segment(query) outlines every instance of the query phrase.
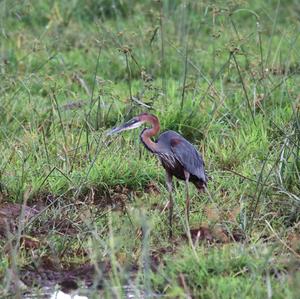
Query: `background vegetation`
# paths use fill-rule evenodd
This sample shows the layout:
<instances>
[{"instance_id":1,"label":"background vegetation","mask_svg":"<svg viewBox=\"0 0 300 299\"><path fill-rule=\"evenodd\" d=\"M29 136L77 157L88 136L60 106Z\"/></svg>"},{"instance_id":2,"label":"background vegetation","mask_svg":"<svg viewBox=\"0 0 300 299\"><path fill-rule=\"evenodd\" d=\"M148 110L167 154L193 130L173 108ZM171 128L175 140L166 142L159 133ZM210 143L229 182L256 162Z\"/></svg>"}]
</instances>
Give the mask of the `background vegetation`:
<instances>
[{"instance_id":1,"label":"background vegetation","mask_svg":"<svg viewBox=\"0 0 300 299\"><path fill-rule=\"evenodd\" d=\"M22 296L22 286L12 283L18 279L28 284L27 291L36 292L49 282L43 272L66 273L83 265L92 265L94 286L101 284L104 297L126 297L125 285L129 285L136 297L161 295L176 298L296 298L300 287L299 261L300 255L299 217L300 205L300 154L299 41L300 6L296 0L164 1L81 0L61 1L2 1L0 5L0 202L1 249L0 256L1 296ZM145 110L160 117L162 130L176 130L192 142L203 155L209 177L208 193L199 195L192 187L191 236L187 239L184 221L184 189L182 183L176 184L176 229L174 239L169 240L166 204L168 197L164 182L164 172L157 159L146 151L139 141L138 130L107 138L106 130ZM92 286L90 296L97 296L99 290Z\"/></svg>"}]
</instances>

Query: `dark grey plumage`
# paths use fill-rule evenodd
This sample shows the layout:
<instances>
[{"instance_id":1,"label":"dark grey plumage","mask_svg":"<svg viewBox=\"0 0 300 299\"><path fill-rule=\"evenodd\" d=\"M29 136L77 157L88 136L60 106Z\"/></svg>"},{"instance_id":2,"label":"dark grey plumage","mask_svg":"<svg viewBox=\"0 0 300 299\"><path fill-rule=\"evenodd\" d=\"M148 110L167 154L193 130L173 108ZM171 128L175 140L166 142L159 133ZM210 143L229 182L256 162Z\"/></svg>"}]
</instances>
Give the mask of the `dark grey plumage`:
<instances>
[{"instance_id":1,"label":"dark grey plumage","mask_svg":"<svg viewBox=\"0 0 300 299\"><path fill-rule=\"evenodd\" d=\"M160 151L159 153L154 153L159 156L163 166L166 170L168 172L178 178L178 179L185 180L184 170L190 173L190 181L194 183L196 187L200 190L204 189L207 183L207 176L204 169L204 163L200 153L196 150L194 146L178 133L174 131L167 131L162 133L157 140L157 144L159 145Z\"/></svg>"}]
</instances>

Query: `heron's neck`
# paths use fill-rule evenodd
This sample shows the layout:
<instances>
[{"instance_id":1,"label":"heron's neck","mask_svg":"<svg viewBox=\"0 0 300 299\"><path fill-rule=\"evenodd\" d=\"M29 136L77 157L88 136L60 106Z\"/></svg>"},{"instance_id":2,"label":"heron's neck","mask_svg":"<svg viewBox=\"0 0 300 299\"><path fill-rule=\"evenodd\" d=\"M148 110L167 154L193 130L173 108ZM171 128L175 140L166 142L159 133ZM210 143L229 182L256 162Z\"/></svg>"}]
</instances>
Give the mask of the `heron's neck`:
<instances>
[{"instance_id":1,"label":"heron's neck","mask_svg":"<svg viewBox=\"0 0 300 299\"><path fill-rule=\"evenodd\" d=\"M160 125L157 119L150 119L146 122L148 122L152 124L152 127L150 128L145 128L142 132L140 136L143 143L148 150L155 153L157 150L157 143L153 142L151 139L151 137L155 136L159 131L160 129Z\"/></svg>"}]
</instances>

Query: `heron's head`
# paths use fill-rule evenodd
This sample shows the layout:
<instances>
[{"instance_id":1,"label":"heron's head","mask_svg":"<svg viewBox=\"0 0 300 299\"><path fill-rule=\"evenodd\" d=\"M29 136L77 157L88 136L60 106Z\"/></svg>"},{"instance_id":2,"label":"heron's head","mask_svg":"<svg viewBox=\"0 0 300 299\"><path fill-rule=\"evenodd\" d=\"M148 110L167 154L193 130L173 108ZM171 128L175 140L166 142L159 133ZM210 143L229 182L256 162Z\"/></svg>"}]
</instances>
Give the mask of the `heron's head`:
<instances>
[{"instance_id":1,"label":"heron's head","mask_svg":"<svg viewBox=\"0 0 300 299\"><path fill-rule=\"evenodd\" d=\"M143 113L139 115L134 117L128 121L119 126L114 128L107 133L107 135L110 135L122 132L122 131L134 129L139 127L144 123L148 120L147 119L150 115L147 113Z\"/></svg>"}]
</instances>

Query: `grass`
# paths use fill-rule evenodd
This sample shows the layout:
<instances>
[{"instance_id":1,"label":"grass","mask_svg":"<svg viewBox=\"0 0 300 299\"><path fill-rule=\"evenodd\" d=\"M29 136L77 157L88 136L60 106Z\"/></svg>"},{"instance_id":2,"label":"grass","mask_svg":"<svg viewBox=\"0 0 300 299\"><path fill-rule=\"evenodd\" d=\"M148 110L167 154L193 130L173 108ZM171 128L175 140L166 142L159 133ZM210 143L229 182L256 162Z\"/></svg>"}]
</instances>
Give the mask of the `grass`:
<instances>
[{"instance_id":1,"label":"grass","mask_svg":"<svg viewBox=\"0 0 300 299\"><path fill-rule=\"evenodd\" d=\"M95 283L101 283L103 296L121 298L125 296L123 285L130 284L137 297L156 293L171 298L296 298L299 287L299 225L300 195L299 49L297 6L296 0L284 4L279 1L186 1L131 1L130 5L122 1L79 1L1 1L0 92L0 202L5 203L25 204L39 211L24 222L25 209L15 229L0 221L5 237L0 238L0 274L1 296L22 296L20 286L12 287L11 271L24 282L27 269L55 268L57 272L88 264L95 265ZM210 179L207 193L199 196L192 186L191 228L201 233L197 241L187 240L185 236L184 213L184 185L175 183L176 220L174 241L168 239L167 211L163 210L168 197L164 181L164 172L157 159L143 148L137 131L111 137L105 136L108 129L145 110L155 114L160 118L162 130L176 130L192 142L203 155ZM30 288L33 293L38 289L37 281ZM244 238L234 238L237 230Z\"/></svg>"}]
</instances>

